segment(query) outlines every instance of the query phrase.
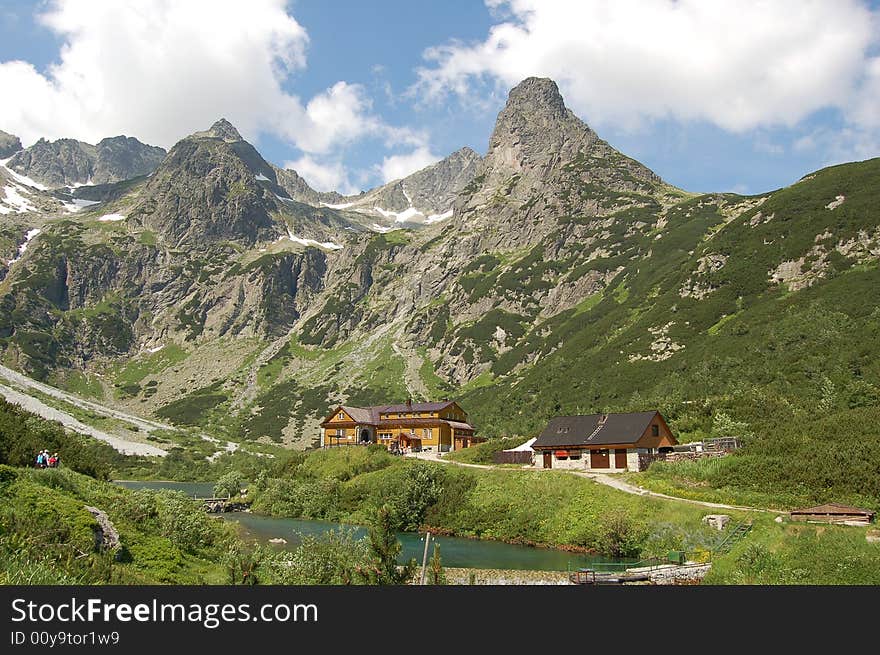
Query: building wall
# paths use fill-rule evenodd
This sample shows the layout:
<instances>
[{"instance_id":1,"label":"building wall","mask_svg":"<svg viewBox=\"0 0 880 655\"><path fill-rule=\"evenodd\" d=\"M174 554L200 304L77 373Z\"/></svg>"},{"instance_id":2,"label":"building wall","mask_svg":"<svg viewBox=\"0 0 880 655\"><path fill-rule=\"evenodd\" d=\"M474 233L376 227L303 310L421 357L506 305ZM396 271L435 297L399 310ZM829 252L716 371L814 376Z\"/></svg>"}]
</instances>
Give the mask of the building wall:
<instances>
[{"instance_id":1,"label":"building wall","mask_svg":"<svg viewBox=\"0 0 880 655\"><path fill-rule=\"evenodd\" d=\"M638 448L651 448L670 447L678 443L672 434L664 419L659 414L657 414L635 445ZM652 426L658 426L659 436L653 437Z\"/></svg>"},{"instance_id":2,"label":"building wall","mask_svg":"<svg viewBox=\"0 0 880 655\"><path fill-rule=\"evenodd\" d=\"M612 447L607 448L609 451L609 468L592 468L590 455L588 450L583 450L580 459L570 459L572 458L561 459L556 457L555 450L551 451L553 455L552 468L556 469L571 470L583 470L601 472L609 472L638 471L638 453L636 449L632 448L627 448L627 466L624 470L616 468L615 453L616 448ZM539 467L543 467L543 451L535 451L535 465ZM567 449L570 453L575 451L571 449Z\"/></svg>"}]
</instances>

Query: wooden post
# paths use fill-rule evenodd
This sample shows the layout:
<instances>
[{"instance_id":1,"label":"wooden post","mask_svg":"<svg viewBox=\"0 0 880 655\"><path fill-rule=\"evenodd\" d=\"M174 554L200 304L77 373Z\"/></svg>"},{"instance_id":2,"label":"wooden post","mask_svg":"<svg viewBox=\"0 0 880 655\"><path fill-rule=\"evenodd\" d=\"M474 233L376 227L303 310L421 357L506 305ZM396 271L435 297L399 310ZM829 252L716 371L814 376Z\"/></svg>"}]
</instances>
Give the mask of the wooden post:
<instances>
[{"instance_id":1,"label":"wooden post","mask_svg":"<svg viewBox=\"0 0 880 655\"><path fill-rule=\"evenodd\" d=\"M425 585L426 573L426 569L428 548L431 538L431 533L427 531L425 538L425 546L423 556L423 560L420 579L420 585Z\"/></svg>"}]
</instances>

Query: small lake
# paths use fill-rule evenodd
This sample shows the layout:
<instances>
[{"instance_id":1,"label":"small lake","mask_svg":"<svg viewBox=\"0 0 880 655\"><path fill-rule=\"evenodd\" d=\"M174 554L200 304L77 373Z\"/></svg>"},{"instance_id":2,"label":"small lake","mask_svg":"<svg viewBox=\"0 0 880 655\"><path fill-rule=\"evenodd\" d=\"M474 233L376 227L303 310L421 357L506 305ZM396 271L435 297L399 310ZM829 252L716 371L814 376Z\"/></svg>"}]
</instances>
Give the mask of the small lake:
<instances>
[{"instance_id":1,"label":"small lake","mask_svg":"<svg viewBox=\"0 0 880 655\"><path fill-rule=\"evenodd\" d=\"M607 565L633 561L573 553L555 549L515 545L497 541L440 536L434 540L440 547L443 565L449 567L560 571L589 567L598 570L620 570ZM320 535L337 529L354 529L356 537L366 536L366 528L329 522L273 517L245 512L220 513L224 519L239 523L243 537L265 543L274 538L284 538L288 542L277 547L290 550L296 548L304 535ZM181 491L191 496L206 497L213 495L213 483L149 481L115 481L128 489L169 489ZM423 534L402 532L397 535L402 545L401 561L414 557L421 563L424 549ZM433 552L433 544L429 549L429 558Z\"/></svg>"}]
</instances>

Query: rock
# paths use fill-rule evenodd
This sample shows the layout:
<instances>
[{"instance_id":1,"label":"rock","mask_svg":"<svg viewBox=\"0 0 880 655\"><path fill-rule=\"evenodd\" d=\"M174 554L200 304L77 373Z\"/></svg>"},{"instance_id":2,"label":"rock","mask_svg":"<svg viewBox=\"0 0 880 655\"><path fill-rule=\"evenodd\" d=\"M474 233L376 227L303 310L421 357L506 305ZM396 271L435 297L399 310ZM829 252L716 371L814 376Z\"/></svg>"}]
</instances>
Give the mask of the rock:
<instances>
[{"instance_id":1,"label":"rock","mask_svg":"<svg viewBox=\"0 0 880 655\"><path fill-rule=\"evenodd\" d=\"M119 535L105 511L89 506L85 506L85 509L94 516L99 528L95 531L96 547L105 550L111 550L119 548L120 544Z\"/></svg>"},{"instance_id":2,"label":"rock","mask_svg":"<svg viewBox=\"0 0 880 655\"><path fill-rule=\"evenodd\" d=\"M873 529L866 532L866 541L870 543L880 543L880 530Z\"/></svg>"},{"instance_id":3,"label":"rock","mask_svg":"<svg viewBox=\"0 0 880 655\"><path fill-rule=\"evenodd\" d=\"M72 139L62 139L52 142L42 139L28 148L17 152L7 164L13 170L51 188L55 188L83 184L101 184L117 182L148 174L155 170L166 154L163 148L146 145L132 137L118 136L104 139L96 145Z\"/></svg>"},{"instance_id":4,"label":"rock","mask_svg":"<svg viewBox=\"0 0 880 655\"><path fill-rule=\"evenodd\" d=\"M268 539L269 543L278 544L284 544L288 543L286 539L282 538L278 537L280 538L274 538Z\"/></svg>"},{"instance_id":5,"label":"rock","mask_svg":"<svg viewBox=\"0 0 880 655\"><path fill-rule=\"evenodd\" d=\"M730 515L714 514L712 515L707 515L702 518L702 522L714 528L719 531L723 531L730 521Z\"/></svg>"},{"instance_id":6,"label":"rock","mask_svg":"<svg viewBox=\"0 0 880 655\"><path fill-rule=\"evenodd\" d=\"M784 522L784 519L782 515L778 515L774 520L775 522L780 523L780 524Z\"/></svg>"},{"instance_id":7,"label":"rock","mask_svg":"<svg viewBox=\"0 0 880 655\"><path fill-rule=\"evenodd\" d=\"M0 159L5 159L10 157L23 148L18 137L0 130Z\"/></svg>"}]
</instances>

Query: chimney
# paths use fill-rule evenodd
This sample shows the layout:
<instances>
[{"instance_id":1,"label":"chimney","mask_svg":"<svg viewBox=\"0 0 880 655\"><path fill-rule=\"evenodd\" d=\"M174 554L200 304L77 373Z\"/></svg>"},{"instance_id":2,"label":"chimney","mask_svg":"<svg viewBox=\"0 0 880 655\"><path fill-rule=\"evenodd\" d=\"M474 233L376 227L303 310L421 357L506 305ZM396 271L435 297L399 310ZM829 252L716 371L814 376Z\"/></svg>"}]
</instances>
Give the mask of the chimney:
<instances>
[{"instance_id":1,"label":"chimney","mask_svg":"<svg viewBox=\"0 0 880 655\"><path fill-rule=\"evenodd\" d=\"M408 398L406 402L406 405L408 409L411 409L412 405L412 399L410 398Z\"/></svg>"}]
</instances>

